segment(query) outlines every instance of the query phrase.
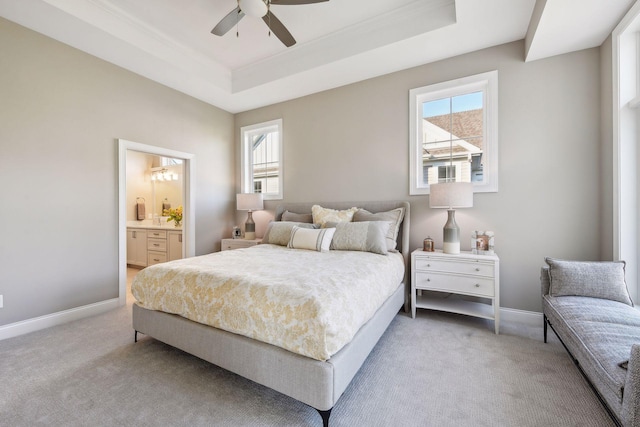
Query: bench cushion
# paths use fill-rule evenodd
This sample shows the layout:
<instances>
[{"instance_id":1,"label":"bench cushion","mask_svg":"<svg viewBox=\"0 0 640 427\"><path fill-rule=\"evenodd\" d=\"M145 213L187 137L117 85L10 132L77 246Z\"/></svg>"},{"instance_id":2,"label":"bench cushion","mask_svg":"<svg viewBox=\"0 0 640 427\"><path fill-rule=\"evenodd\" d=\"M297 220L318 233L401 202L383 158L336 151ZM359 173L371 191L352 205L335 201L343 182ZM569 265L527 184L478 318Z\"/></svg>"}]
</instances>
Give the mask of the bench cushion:
<instances>
[{"instance_id":1,"label":"bench cushion","mask_svg":"<svg viewBox=\"0 0 640 427\"><path fill-rule=\"evenodd\" d=\"M543 299L543 309L553 328L590 379L608 401L615 395L618 406L621 402L627 373L619 364L629 359L632 344L640 343L640 312L626 304L610 300L576 296L564 296L556 297L545 295Z\"/></svg>"}]
</instances>

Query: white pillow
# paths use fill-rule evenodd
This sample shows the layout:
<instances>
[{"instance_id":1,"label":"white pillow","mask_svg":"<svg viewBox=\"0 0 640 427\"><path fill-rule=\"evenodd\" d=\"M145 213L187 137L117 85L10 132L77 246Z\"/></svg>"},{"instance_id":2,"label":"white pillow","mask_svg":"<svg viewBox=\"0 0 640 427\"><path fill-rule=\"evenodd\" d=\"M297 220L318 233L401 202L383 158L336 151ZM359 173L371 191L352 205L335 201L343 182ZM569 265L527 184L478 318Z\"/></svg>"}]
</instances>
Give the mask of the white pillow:
<instances>
[{"instance_id":1,"label":"white pillow","mask_svg":"<svg viewBox=\"0 0 640 427\"><path fill-rule=\"evenodd\" d=\"M353 207L349 209L345 210L336 210L322 207L318 205L312 205L312 213L313 223L323 226L328 222L351 222L355 213L358 209L357 207Z\"/></svg>"},{"instance_id":2,"label":"white pillow","mask_svg":"<svg viewBox=\"0 0 640 427\"><path fill-rule=\"evenodd\" d=\"M322 252L329 251L332 239L335 232L335 228L315 229L311 229L294 226L291 232L291 236L288 244L288 248L312 250Z\"/></svg>"}]
</instances>

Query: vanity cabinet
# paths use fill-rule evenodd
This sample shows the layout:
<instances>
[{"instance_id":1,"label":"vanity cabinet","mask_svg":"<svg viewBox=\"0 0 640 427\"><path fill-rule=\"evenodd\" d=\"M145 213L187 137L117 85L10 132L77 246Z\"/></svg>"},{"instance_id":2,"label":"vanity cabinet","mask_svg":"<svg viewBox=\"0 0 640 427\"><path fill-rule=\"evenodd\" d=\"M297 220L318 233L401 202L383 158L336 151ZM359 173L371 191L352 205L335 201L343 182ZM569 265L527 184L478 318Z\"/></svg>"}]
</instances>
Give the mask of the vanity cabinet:
<instances>
[{"instance_id":1,"label":"vanity cabinet","mask_svg":"<svg viewBox=\"0 0 640 427\"><path fill-rule=\"evenodd\" d=\"M139 229L127 228L127 264L144 267L147 266L147 229Z\"/></svg>"},{"instance_id":2,"label":"vanity cabinet","mask_svg":"<svg viewBox=\"0 0 640 427\"><path fill-rule=\"evenodd\" d=\"M149 230L147 244L147 265L149 266L168 261L167 260L167 232L163 230Z\"/></svg>"},{"instance_id":3,"label":"vanity cabinet","mask_svg":"<svg viewBox=\"0 0 640 427\"><path fill-rule=\"evenodd\" d=\"M127 228L127 264L142 267L150 266L156 264L168 261L182 258L182 230L162 230L154 228Z\"/></svg>"},{"instance_id":4,"label":"vanity cabinet","mask_svg":"<svg viewBox=\"0 0 640 427\"><path fill-rule=\"evenodd\" d=\"M182 231L176 231L167 231L167 242L168 248L167 252L169 261L183 258L182 249L183 244L182 243L183 239L182 235Z\"/></svg>"}]
</instances>

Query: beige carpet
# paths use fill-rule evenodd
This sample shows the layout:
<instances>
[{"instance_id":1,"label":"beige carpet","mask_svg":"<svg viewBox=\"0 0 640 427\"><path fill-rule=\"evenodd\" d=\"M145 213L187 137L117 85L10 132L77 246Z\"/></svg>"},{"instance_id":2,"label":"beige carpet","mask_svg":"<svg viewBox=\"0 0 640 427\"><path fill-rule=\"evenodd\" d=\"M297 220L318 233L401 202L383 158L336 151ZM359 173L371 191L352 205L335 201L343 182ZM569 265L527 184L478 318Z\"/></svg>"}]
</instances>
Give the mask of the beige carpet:
<instances>
[{"instance_id":1,"label":"beige carpet","mask_svg":"<svg viewBox=\"0 0 640 427\"><path fill-rule=\"evenodd\" d=\"M131 325L131 305L105 314L0 342L0 426L321 426L320 417L314 409L145 336L135 345ZM331 418L331 426L607 426L613 424L557 340L544 345L541 341L541 327L536 340L508 334L494 335L488 322L463 316L421 311L416 319L399 314L334 409Z\"/></svg>"}]
</instances>

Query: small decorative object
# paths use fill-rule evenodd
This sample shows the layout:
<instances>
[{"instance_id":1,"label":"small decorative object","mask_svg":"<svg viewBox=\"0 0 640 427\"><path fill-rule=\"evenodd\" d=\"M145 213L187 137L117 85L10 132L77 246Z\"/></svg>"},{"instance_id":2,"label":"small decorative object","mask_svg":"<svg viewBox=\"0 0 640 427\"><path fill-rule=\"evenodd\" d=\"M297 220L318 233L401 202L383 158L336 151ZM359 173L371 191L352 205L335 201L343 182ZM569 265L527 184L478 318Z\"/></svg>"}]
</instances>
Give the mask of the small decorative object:
<instances>
[{"instance_id":1,"label":"small decorative object","mask_svg":"<svg viewBox=\"0 0 640 427\"><path fill-rule=\"evenodd\" d=\"M169 209L169 214L167 219L167 223L173 220L175 224L174 223L175 227L180 227L183 216L183 208L181 205L174 209Z\"/></svg>"},{"instance_id":2,"label":"small decorative object","mask_svg":"<svg viewBox=\"0 0 640 427\"><path fill-rule=\"evenodd\" d=\"M434 252L434 242L432 238L428 237L424 240L424 242L423 251L430 252Z\"/></svg>"},{"instance_id":3,"label":"small decorative object","mask_svg":"<svg viewBox=\"0 0 640 427\"><path fill-rule=\"evenodd\" d=\"M472 252L475 254L494 255L494 233L491 231L473 231L471 238L471 242Z\"/></svg>"},{"instance_id":4,"label":"small decorative object","mask_svg":"<svg viewBox=\"0 0 640 427\"><path fill-rule=\"evenodd\" d=\"M238 226L234 226L233 229L233 233L232 235L233 239L240 239L241 237L241 231L239 227Z\"/></svg>"}]
</instances>

